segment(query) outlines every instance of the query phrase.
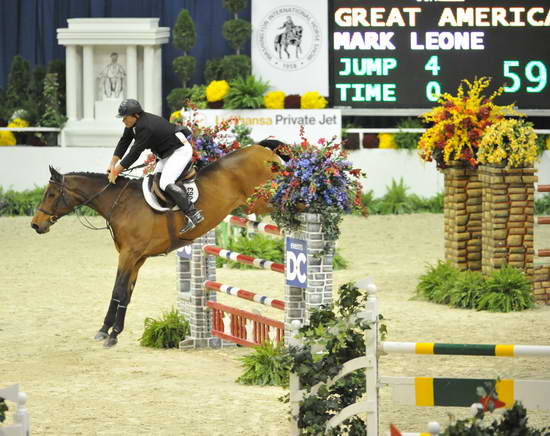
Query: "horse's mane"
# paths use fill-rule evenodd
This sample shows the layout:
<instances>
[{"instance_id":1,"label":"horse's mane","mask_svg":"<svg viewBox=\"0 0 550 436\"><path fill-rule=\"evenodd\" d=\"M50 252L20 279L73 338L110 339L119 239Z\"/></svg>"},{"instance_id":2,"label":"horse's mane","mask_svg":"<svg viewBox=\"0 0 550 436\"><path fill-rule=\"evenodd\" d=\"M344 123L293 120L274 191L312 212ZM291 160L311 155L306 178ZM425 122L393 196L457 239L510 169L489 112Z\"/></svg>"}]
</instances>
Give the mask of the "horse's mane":
<instances>
[{"instance_id":1,"label":"horse's mane","mask_svg":"<svg viewBox=\"0 0 550 436\"><path fill-rule=\"evenodd\" d=\"M103 173L89 172L79 171L81 172L74 172L66 173L65 176L72 176L83 177L89 179L106 181L107 174ZM141 178L132 178L121 175L117 178L117 182L122 181L130 180L130 184L137 183L141 183Z\"/></svg>"}]
</instances>

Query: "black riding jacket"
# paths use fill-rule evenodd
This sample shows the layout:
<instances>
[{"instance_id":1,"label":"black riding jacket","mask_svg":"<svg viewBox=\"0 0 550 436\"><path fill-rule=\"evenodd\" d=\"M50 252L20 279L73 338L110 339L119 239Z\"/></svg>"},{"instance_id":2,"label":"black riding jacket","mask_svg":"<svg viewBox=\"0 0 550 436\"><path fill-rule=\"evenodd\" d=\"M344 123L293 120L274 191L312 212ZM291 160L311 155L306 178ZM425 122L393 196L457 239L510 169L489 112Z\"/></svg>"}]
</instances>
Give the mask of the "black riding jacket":
<instances>
[{"instance_id":1,"label":"black riding jacket","mask_svg":"<svg viewBox=\"0 0 550 436\"><path fill-rule=\"evenodd\" d=\"M175 135L175 126L162 117L146 112L142 112L133 128L125 128L124 132L115 149L114 155L122 159L119 164L125 168L129 168L139 157L145 149L150 149L157 157L162 158L170 156L174 150L183 146L183 144ZM127 155L123 157L133 139L136 140Z\"/></svg>"}]
</instances>

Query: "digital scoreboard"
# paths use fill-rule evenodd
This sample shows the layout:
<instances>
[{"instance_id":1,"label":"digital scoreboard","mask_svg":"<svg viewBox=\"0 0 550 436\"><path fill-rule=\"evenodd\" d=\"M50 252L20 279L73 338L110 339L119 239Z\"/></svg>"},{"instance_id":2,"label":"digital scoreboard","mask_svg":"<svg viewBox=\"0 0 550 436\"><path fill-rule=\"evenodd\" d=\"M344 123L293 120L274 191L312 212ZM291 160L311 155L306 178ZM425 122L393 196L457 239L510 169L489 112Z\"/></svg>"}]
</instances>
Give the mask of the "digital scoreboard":
<instances>
[{"instance_id":1,"label":"digital scoreboard","mask_svg":"<svg viewBox=\"0 0 550 436\"><path fill-rule=\"evenodd\" d=\"M502 0L330 0L329 19L330 26L331 94L334 106L377 110L413 108L423 109L433 107L442 92L455 93L462 79L473 81L477 77L488 76L492 78L492 90L504 85L504 93L497 101L501 104L514 103L519 109L535 110L540 115L550 115L550 88L549 84L550 54L550 0L526 1Z\"/></svg>"}]
</instances>

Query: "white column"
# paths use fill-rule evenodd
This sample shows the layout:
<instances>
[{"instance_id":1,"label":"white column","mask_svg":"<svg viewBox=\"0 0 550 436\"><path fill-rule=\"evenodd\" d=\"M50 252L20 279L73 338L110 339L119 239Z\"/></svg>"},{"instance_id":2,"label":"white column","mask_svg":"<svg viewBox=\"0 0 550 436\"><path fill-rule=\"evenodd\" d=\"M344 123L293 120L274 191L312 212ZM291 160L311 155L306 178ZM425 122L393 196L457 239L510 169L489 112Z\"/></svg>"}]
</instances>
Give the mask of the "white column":
<instances>
[{"instance_id":1,"label":"white column","mask_svg":"<svg viewBox=\"0 0 550 436\"><path fill-rule=\"evenodd\" d=\"M79 119L80 113L81 68L80 59L77 46L75 45L66 45L66 106L67 116L70 121L74 121Z\"/></svg>"},{"instance_id":2,"label":"white column","mask_svg":"<svg viewBox=\"0 0 550 436\"><path fill-rule=\"evenodd\" d=\"M162 54L160 45L156 45L154 48L154 66L155 70L154 72L153 93L154 103L152 113L161 116L162 114Z\"/></svg>"},{"instance_id":3,"label":"white column","mask_svg":"<svg viewBox=\"0 0 550 436\"><path fill-rule=\"evenodd\" d=\"M83 119L94 119L95 86L94 67L94 60L93 45L85 45L83 48L83 81L82 85L83 89Z\"/></svg>"},{"instance_id":4,"label":"white column","mask_svg":"<svg viewBox=\"0 0 550 436\"><path fill-rule=\"evenodd\" d=\"M142 101L143 109L147 112L154 112L155 109L154 104L154 89L152 85L155 80L155 67L154 63L155 57L155 51L153 46L144 46L144 63L143 86L143 103Z\"/></svg>"},{"instance_id":5,"label":"white column","mask_svg":"<svg viewBox=\"0 0 550 436\"><path fill-rule=\"evenodd\" d=\"M129 45L126 49L126 98L131 98L138 99L137 71L137 46L133 45Z\"/></svg>"}]
</instances>

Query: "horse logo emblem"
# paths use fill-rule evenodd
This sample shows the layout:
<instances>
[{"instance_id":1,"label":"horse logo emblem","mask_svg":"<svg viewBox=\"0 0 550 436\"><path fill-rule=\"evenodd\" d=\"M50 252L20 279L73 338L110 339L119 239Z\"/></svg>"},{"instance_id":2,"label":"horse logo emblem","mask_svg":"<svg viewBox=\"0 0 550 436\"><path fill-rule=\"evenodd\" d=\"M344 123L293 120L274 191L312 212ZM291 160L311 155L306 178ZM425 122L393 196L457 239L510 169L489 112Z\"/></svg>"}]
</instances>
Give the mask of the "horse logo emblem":
<instances>
[{"instance_id":1,"label":"horse logo emblem","mask_svg":"<svg viewBox=\"0 0 550 436\"><path fill-rule=\"evenodd\" d=\"M296 71L304 68L312 62L319 52L322 41L321 28L316 19L310 12L303 8L296 6L286 6L273 9L263 19L257 33L257 43L264 58L272 65L279 69L286 71Z\"/></svg>"}]
</instances>

